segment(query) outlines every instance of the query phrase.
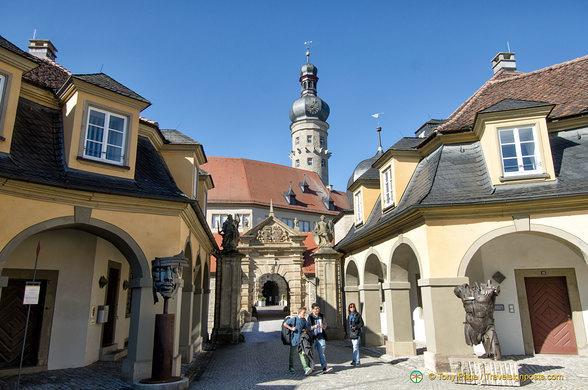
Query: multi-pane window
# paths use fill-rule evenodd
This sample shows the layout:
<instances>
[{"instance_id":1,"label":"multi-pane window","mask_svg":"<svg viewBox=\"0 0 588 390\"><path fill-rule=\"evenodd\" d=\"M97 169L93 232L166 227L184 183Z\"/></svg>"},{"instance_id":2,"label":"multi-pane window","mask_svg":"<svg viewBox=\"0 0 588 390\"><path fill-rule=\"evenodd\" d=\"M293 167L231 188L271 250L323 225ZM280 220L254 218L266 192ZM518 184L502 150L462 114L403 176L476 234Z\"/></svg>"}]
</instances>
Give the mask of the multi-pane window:
<instances>
[{"instance_id":1,"label":"multi-pane window","mask_svg":"<svg viewBox=\"0 0 588 390\"><path fill-rule=\"evenodd\" d=\"M312 157L308 158L307 159L307 165L312 165L312 159L313 161Z\"/></svg>"},{"instance_id":2,"label":"multi-pane window","mask_svg":"<svg viewBox=\"0 0 588 390\"><path fill-rule=\"evenodd\" d=\"M310 232L310 222L308 221L298 221L298 225L300 232Z\"/></svg>"},{"instance_id":3,"label":"multi-pane window","mask_svg":"<svg viewBox=\"0 0 588 390\"><path fill-rule=\"evenodd\" d=\"M295 139L295 143L297 146L300 142L299 141L299 137L296 137Z\"/></svg>"},{"instance_id":4,"label":"multi-pane window","mask_svg":"<svg viewBox=\"0 0 588 390\"><path fill-rule=\"evenodd\" d=\"M290 218L282 218L282 222L283 222L289 226L290 228L294 228L294 219Z\"/></svg>"},{"instance_id":5,"label":"multi-pane window","mask_svg":"<svg viewBox=\"0 0 588 390\"><path fill-rule=\"evenodd\" d=\"M84 157L120 164L124 163L124 153L127 124L127 117L94 108L89 108L86 130L86 134L84 146Z\"/></svg>"},{"instance_id":6,"label":"multi-pane window","mask_svg":"<svg viewBox=\"0 0 588 390\"><path fill-rule=\"evenodd\" d=\"M535 132L533 125L528 127L512 128L499 130L499 136L501 153L503 170L503 174L507 176L511 175L541 173L541 164L538 154L538 147Z\"/></svg>"},{"instance_id":7,"label":"multi-pane window","mask_svg":"<svg viewBox=\"0 0 588 390\"><path fill-rule=\"evenodd\" d=\"M295 163L295 165L298 169L300 166L300 160L297 159Z\"/></svg>"},{"instance_id":8,"label":"multi-pane window","mask_svg":"<svg viewBox=\"0 0 588 390\"><path fill-rule=\"evenodd\" d=\"M321 159L321 167L325 167L326 163L324 159Z\"/></svg>"},{"instance_id":9,"label":"multi-pane window","mask_svg":"<svg viewBox=\"0 0 588 390\"><path fill-rule=\"evenodd\" d=\"M227 214L212 214L212 228L215 229L222 228L223 223L227 220ZM239 228L247 228L251 227L251 218L250 214L236 214L232 217L239 219Z\"/></svg>"},{"instance_id":10,"label":"multi-pane window","mask_svg":"<svg viewBox=\"0 0 588 390\"><path fill-rule=\"evenodd\" d=\"M312 143L312 135L307 135L307 143Z\"/></svg>"},{"instance_id":11,"label":"multi-pane window","mask_svg":"<svg viewBox=\"0 0 588 390\"><path fill-rule=\"evenodd\" d=\"M361 190L354 195L355 216L355 224L359 224L363 223L363 208L362 195Z\"/></svg>"},{"instance_id":12,"label":"multi-pane window","mask_svg":"<svg viewBox=\"0 0 588 390\"><path fill-rule=\"evenodd\" d=\"M323 147L325 146L325 137L321 136L320 139L320 146Z\"/></svg>"},{"instance_id":13,"label":"multi-pane window","mask_svg":"<svg viewBox=\"0 0 588 390\"><path fill-rule=\"evenodd\" d=\"M392 192L392 180L391 167L389 167L384 170L383 174L384 204L385 207L392 205L393 201Z\"/></svg>"}]
</instances>

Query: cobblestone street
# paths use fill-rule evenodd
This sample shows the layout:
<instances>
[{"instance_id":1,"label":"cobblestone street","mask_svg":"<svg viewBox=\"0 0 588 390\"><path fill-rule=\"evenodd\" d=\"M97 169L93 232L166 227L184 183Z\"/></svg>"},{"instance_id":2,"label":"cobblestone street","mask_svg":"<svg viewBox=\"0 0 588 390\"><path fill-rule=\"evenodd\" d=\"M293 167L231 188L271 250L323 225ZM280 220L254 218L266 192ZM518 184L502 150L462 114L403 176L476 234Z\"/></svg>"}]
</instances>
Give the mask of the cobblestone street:
<instances>
[{"instance_id":1,"label":"cobblestone street","mask_svg":"<svg viewBox=\"0 0 588 390\"><path fill-rule=\"evenodd\" d=\"M409 388L422 389L458 389L465 390L475 388L501 389L507 387L487 386L472 386L455 384L448 380L429 379L430 372L423 370L423 355L411 358L393 359L383 354L377 349L362 349L361 366L357 367L350 366L352 352L350 344L343 341L328 341L326 353L328 362L333 368L333 373L323 374L316 370L310 377L305 377L299 361L295 361L296 372L292 374L288 372L288 347L281 343L279 331L282 319L264 320L271 313L260 309L260 322L248 323L244 329L246 343L229 346L219 346L213 354L211 361L200 379L192 384L191 389L252 389L256 388L289 389L401 389ZM563 380L524 382L522 388L527 389L549 388L564 389L588 389L588 358L550 355L542 355L538 357L526 358L517 357L521 374L563 375ZM410 381L410 375L413 370L420 370L425 374L422 382L415 384Z\"/></svg>"}]
</instances>

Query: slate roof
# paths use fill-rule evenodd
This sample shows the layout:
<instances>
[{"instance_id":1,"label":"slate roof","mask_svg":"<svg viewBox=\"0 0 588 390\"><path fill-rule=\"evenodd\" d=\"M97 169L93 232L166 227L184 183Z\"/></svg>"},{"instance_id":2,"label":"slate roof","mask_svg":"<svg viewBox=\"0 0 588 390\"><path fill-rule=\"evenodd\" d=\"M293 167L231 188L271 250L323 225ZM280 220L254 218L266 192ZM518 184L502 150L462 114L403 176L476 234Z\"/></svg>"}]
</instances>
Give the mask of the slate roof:
<instances>
[{"instance_id":1,"label":"slate roof","mask_svg":"<svg viewBox=\"0 0 588 390\"><path fill-rule=\"evenodd\" d=\"M415 131L415 134L420 134L418 133L424 132L425 137L429 135L435 129L445 122L445 120L441 119L431 119L423 124L420 128Z\"/></svg>"},{"instance_id":2,"label":"slate roof","mask_svg":"<svg viewBox=\"0 0 588 390\"><path fill-rule=\"evenodd\" d=\"M349 204L346 193L334 190L330 192L335 204L335 211L329 211L321 200L327 197L328 191L316 173L296 168L265 162L238 158L216 157L208 157L208 162L201 167L211 174L216 187L208 192L208 203L241 204L255 204L269 206L271 199L273 206L296 211L303 211L335 216L339 211L349 208ZM283 193L289 190L290 182L292 182L292 188L296 196L296 204L290 206L286 201ZM311 191L303 194L298 185L304 180L304 174Z\"/></svg>"},{"instance_id":3,"label":"slate roof","mask_svg":"<svg viewBox=\"0 0 588 390\"><path fill-rule=\"evenodd\" d=\"M20 97L13 133L10 155L0 153L0 177L9 178L64 188L149 198L162 199L186 202L190 200L179 189L173 180L161 156L147 138L139 136L135 174L134 180L90 173L67 168L65 161L61 110L54 110Z\"/></svg>"},{"instance_id":4,"label":"slate roof","mask_svg":"<svg viewBox=\"0 0 588 390\"><path fill-rule=\"evenodd\" d=\"M379 180L379 170L372 167L373 163L374 163L382 156L383 152L379 149L374 156L370 158L364 160L359 163L355 168L353 173L348 180L347 189L349 189L356 181L360 180Z\"/></svg>"},{"instance_id":5,"label":"slate roof","mask_svg":"<svg viewBox=\"0 0 588 390\"><path fill-rule=\"evenodd\" d=\"M388 150L416 150L418 145L423 141L423 138L415 137L405 137L403 138L402 138L389 148Z\"/></svg>"},{"instance_id":6,"label":"slate roof","mask_svg":"<svg viewBox=\"0 0 588 390\"><path fill-rule=\"evenodd\" d=\"M177 130L173 129L161 129L161 132L164 136L166 140L171 144L184 144L201 145L198 141L193 140L193 139Z\"/></svg>"},{"instance_id":7,"label":"slate roof","mask_svg":"<svg viewBox=\"0 0 588 390\"><path fill-rule=\"evenodd\" d=\"M464 205L475 205L533 200L576 195L588 195L588 128L552 132L549 136L556 176L556 180L551 181L493 186L488 175L480 142L460 144L443 145L420 161L408 186L398 205L383 216L379 199L365 224L358 228L352 227L348 235L339 242L336 247L342 248L360 238L368 235L413 208Z\"/></svg>"},{"instance_id":8,"label":"slate roof","mask_svg":"<svg viewBox=\"0 0 588 390\"><path fill-rule=\"evenodd\" d=\"M136 100L141 101L148 104L152 104L149 101L107 75L103 73L97 73L93 74L75 74L70 77L81 80L97 86Z\"/></svg>"},{"instance_id":9,"label":"slate roof","mask_svg":"<svg viewBox=\"0 0 588 390\"><path fill-rule=\"evenodd\" d=\"M503 70L499 71L489 80L471 97L455 111L451 115L445 123L438 127L438 131L445 132L460 131L472 128L477 113L507 99L551 103L556 105L547 118L553 119L576 115L588 112L588 55L570 61L548 67L528 73L510 73Z\"/></svg>"},{"instance_id":10,"label":"slate roof","mask_svg":"<svg viewBox=\"0 0 588 390\"><path fill-rule=\"evenodd\" d=\"M485 109L480 111L480 113L485 113L505 111L529 108L546 106L550 106L553 104L546 102L539 102L523 100L511 99L505 99Z\"/></svg>"}]
</instances>

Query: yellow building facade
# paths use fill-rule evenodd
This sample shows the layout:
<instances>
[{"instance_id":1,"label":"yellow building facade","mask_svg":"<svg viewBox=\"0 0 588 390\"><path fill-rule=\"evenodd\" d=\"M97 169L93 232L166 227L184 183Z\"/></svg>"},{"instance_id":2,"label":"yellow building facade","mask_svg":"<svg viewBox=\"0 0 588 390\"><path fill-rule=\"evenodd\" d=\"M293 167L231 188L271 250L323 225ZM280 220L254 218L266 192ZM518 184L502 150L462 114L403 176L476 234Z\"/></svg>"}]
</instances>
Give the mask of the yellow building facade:
<instances>
[{"instance_id":1,"label":"yellow building facade","mask_svg":"<svg viewBox=\"0 0 588 390\"><path fill-rule=\"evenodd\" d=\"M172 256L183 250L190 263L184 268L182 288L170 303L170 312L175 313L174 372L178 376L181 361L188 362L207 338L210 256L217 248L204 216L206 192L214 186L210 177L198 169L206 160L202 145L174 130L161 130L157 123L140 117L140 112L151 104L146 99L104 74L74 75L55 62L54 47L47 40L30 40L37 56L27 53L0 37L0 269L0 315L5 336L0 364L0 374L11 375L17 369L24 332L23 314L27 308L22 302L25 284L33 279L37 246L39 250L35 279L41 285L39 304L32 307L24 359L24 372L86 366L100 359L124 358L122 375L130 382L150 377L155 315L163 310L162 301L154 305L150 262L156 257Z\"/></svg>"},{"instance_id":2,"label":"yellow building facade","mask_svg":"<svg viewBox=\"0 0 588 390\"><path fill-rule=\"evenodd\" d=\"M496 74L446 120L430 121L417 131L416 137L405 137L383 154L361 163L350 181L349 189L362 204L340 220L354 218L347 235L337 238L336 249L343 252L345 302L358 304L366 324L364 342L368 345L386 345L388 353L397 356L415 355L418 348L425 348L425 367L436 372L449 370L449 357L465 357L483 353L482 345L471 347L465 343L463 324L465 314L461 301L452 290L459 285L491 282L500 286L494 318L503 355L531 355L544 352L588 356L588 144L587 92L588 56L529 73L521 73L501 62L515 57L513 53L501 53L494 58ZM374 188L380 189L377 201L372 201Z\"/></svg>"}]
</instances>

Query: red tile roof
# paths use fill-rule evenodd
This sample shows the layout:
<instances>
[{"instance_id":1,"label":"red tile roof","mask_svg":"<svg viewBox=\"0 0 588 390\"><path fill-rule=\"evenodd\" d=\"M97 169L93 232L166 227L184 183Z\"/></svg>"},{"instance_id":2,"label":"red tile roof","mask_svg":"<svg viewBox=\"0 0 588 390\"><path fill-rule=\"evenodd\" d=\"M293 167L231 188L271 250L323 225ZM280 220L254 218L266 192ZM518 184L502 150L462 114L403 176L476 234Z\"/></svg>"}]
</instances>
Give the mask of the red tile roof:
<instances>
[{"instance_id":1,"label":"red tile roof","mask_svg":"<svg viewBox=\"0 0 588 390\"><path fill-rule=\"evenodd\" d=\"M451 114L446 123L436 129L441 132L448 132L469 129L473 126L477 113L505 99L513 99L551 103L556 105L547 118L554 119L588 112L588 55L573 60L528 73L512 73L500 71L489 80L471 97L455 111Z\"/></svg>"},{"instance_id":2,"label":"red tile roof","mask_svg":"<svg viewBox=\"0 0 588 390\"><path fill-rule=\"evenodd\" d=\"M305 274L311 273L315 273L315 266L314 259L310 255L318 249L311 232L301 233L307 236L306 237L304 243L307 249L303 254L304 260L302 269ZM216 258L213 256L211 256L210 267L210 272L215 274L216 270ZM222 237L217 233L212 233L215 239L218 246L221 247L222 241Z\"/></svg>"},{"instance_id":3,"label":"red tile roof","mask_svg":"<svg viewBox=\"0 0 588 390\"><path fill-rule=\"evenodd\" d=\"M265 162L238 158L216 157L208 157L208 162L201 167L211 174L216 187L208 192L208 202L216 203L254 204L268 206L271 200L275 207L330 215L337 215L339 211L350 208L346 192L331 190L331 196L335 203L335 211L328 211L321 200L327 196L327 190L316 173L286 166ZM296 195L297 205L290 205L286 202L283 193L288 191L290 183ZM311 192L303 193L298 184L303 181L305 173Z\"/></svg>"}]
</instances>

